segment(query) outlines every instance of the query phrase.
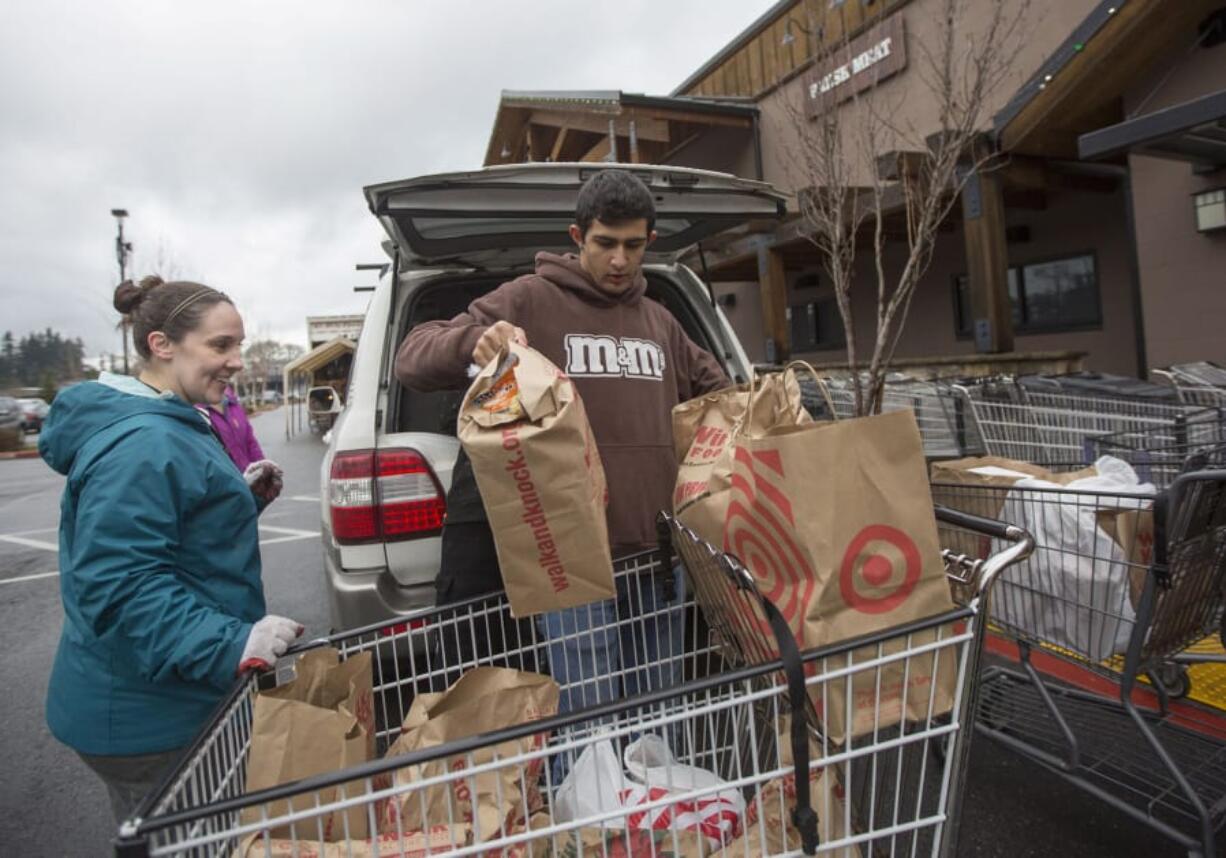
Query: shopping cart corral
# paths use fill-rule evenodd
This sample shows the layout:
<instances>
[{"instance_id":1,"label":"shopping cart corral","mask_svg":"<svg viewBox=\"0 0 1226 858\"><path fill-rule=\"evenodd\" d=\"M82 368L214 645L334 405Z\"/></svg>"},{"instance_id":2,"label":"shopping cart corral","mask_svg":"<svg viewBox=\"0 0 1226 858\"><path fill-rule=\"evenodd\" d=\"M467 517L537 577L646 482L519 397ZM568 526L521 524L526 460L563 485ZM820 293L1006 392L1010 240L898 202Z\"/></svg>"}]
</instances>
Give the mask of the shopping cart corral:
<instances>
[{"instance_id":1,"label":"shopping cart corral","mask_svg":"<svg viewBox=\"0 0 1226 858\"><path fill-rule=\"evenodd\" d=\"M1226 470L1183 473L1156 499L1061 488L1026 488L933 484L934 500L963 509L991 510L1035 533L1037 548L1029 559L1005 572L992 593L991 623L1017 646L1018 666L989 666L982 677L976 729L1175 839L1193 855L1217 856L1217 839L1226 815L1226 734L1220 714L1201 719L1174 712L1167 693L1172 665L1204 657L1187 652L1190 645L1221 629L1226 568ZM1147 677L1154 689L1153 705L1138 705L1140 677Z\"/></svg>"},{"instance_id":2,"label":"shopping cart corral","mask_svg":"<svg viewBox=\"0 0 1226 858\"><path fill-rule=\"evenodd\" d=\"M1171 366L1167 369L1151 369L1151 374L1171 385L1175 390L1180 401L1190 404L1214 407L1226 407L1226 369L1210 362L1198 362Z\"/></svg>"},{"instance_id":3,"label":"shopping cart corral","mask_svg":"<svg viewBox=\"0 0 1226 858\"><path fill-rule=\"evenodd\" d=\"M948 512L949 523L1010 540L1005 550L985 561L949 555L946 563L976 595L963 607L802 655L773 646L753 651L730 648L725 614L706 625L691 611L682 681L597 705L249 794L244 792L257 678L238 685L168 779L122 827L116 855L518 855L589 854L762 855L808 849L821 855L944 854L948 851L966 759L967 732L982 639L981 595L1000 570L1029 549L1022 531ZM394 739L413 695L443 689L459 671L475 666L543 667L547 650L531 623L516 625L499 593L311 643L331 643L345 658L368 651L377 656L376 707L380 747ZM808 699L822 688L850 685L852 675L932 661L945 654L957 678L955 707L901 723L883 723L869 735L837 745L813 731ZM616 758L644 741L666 752L651 786L628 807L611 782L607 790L614 809L568 818L558 812L549 759L565 754L577 766L584 753L610 749ZM741 603L740 622L768 619L769 604L758 597L741 565L671 522L671 538L697 587ZM483 779L510 771L519 789L495 835L475 843L463 804ZM321 844L325 815L358 809L379 838ZM617 563L617 576L671 574L672 560L657 551ZM379 814L388 801L413 809L420 798L424 830L404 831L404 814ZM646 636L659 617L618 617L619 632ZM716 801L723 808L717 825L687 825L684 820ZM504 651L440 645L447 640L499 640ZM790 685L785 665L803 659L803 690ZM263 683L288 681L293 658L288 657ZM712 778L692 778L689 766L704 770ZM412 661L396 657L408 650L419 653ZM277 829L291 838L273 841Z\"/></svg>"},{"instance_id":4,"label":"shopping cart corral","mask_svg":"<svg viewBox=\"0 0 1226 858\"><path fill-rule=\"evenodd\" d=\"M1217 409L1150 401L1088 396L1028 389L1008 380L954 386L953 390L972 419L985 454L1045 465L1065 465L1069 463L1093 461L1096 440L1105 436L1117 437L1131 433L1165 433L1175 437L1201 437L1209 431L1221 432L1222 412Z\"/></svg>"}]
</instances>

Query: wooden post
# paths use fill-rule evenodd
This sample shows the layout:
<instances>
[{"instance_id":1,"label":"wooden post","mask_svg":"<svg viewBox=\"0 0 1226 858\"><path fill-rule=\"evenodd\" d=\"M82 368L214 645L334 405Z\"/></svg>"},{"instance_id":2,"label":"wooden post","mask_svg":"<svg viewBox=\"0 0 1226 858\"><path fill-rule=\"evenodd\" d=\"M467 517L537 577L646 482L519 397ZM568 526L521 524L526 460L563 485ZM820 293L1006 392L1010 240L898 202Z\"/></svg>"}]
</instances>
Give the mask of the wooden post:
<instances>
[{"instance_id":1,"label":"wooden post","mask_svg":"<svg viewBox=\"0 0 1226 858\"><path fill-rule=\"evenodd\" d=\"M999 172L978 170L969 177L962 194L964 236L968 270L968 288L973 332L977 353L1013 352L1014 344L1011 310L1008 292L1008 267L1003 196Z\"/></svg>"},{"instance_id":2,"label":"wooden post","mask_svg":"<svg viewBox=\"0 0 1226 858\"><path fill-rule=\"evenodd\" d=\"M767 350L766 359L768 363L783 363L789 358L791 349L787 310L786 272L782 253L777 249L760 245L757 252L759 279Z\"/></svg>"}]
</instances>

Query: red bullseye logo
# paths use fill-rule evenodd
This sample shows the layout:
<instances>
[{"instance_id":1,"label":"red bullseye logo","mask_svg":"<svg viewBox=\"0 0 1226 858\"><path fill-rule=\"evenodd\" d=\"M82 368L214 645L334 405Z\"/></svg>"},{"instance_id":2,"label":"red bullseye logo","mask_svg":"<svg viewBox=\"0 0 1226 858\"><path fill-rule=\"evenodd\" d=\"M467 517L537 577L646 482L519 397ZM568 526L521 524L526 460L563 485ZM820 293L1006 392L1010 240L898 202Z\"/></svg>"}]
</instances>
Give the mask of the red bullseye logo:
<instances>
[{"instance_id":1,"label":"red bullseye logo","mask_svg":"<svg viewBox=\"0 0 1226 858\"><path fill-rule=\"evenodd\" d=\"M861 613L876 614L887 613L899 607L913 592L921 577L922 561L916 545L904 532L886 525L871 525L861 530L847 547L840 569L840 590L846 604Z\"/></svg>"}]
</instances>

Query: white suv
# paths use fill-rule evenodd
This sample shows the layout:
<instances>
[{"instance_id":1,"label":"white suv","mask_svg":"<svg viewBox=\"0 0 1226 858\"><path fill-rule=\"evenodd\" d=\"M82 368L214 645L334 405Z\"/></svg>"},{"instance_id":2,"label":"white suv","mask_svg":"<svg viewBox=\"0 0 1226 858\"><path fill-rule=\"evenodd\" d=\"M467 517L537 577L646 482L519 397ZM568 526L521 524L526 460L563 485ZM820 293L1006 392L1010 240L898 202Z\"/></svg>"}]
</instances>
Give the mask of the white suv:
<instances>
[{"instance_id":1,"label":"white suv","mask_svg":"<svg viewBox=\"0 0 1226 858\"><path fill-rule=\"evenodd\" d=\"M532 269L536 251L574 249L567 233L581 183L607 165L540 163L430 176L366 187L368 204L391 238L384 245L394 260L371 298L353 362L346 406L336 420L321 472L321 530L333 628L353 629L433 604L446 495L458 449L456 417L463 390L419 394L399 384L392 371L396 350L414 324L458 315L473 299ZM660 302L676 316L690 337L720 360L733 380L745 380L750 369L746 356L708 287L675 258L708 235L754 220L779 218L784 212L783 196L767 185L722 174L681 168L617 165L641 177L655 198L658 237L644 265L649 297Z\"/></svg>"}]
</instances>

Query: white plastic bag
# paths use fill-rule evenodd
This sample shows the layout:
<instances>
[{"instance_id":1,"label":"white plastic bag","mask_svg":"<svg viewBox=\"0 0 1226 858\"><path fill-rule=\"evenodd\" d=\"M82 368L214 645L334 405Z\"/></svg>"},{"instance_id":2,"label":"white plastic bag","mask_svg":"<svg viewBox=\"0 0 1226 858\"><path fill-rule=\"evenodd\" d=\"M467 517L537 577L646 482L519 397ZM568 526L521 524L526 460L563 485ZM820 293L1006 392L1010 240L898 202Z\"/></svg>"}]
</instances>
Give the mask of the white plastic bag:
<instances>
[{"instance_id":1,"label":"white plastic bag","mask_svg":"<svg viewBox=\"0 0 1226 858\"><path fill-rule=\"evenodd\" d=\"M1116 457L1103 457L1094 463L1099 475L1074 481L1063 487L1033 477L1019 480L1007 496L1000 517L1003 521L1024 522L1036 538L1036 548L1027 565L1005 574L994 589L992 611L997 620L1025 630L1039 639L1072 650L1096 662L1126 649L1136 616L1129 599L1129 563L1124 551L1098 524L1097 516L1102 510L1150 508L1156 490L1152 484L1140 483L1132 467ZM1103 494L1084 496L1060 494L1061 489ZM1003 544L997 543L993 551L1003 550Z\"/></svg>"},{"instance_id":2,"label":"white plastic bag","mask_svg":"<svg viewBox=\"0 0 1226 858\"><path fill-rule=\"evenodd\" d=\"M557 822L569 822L617 811L625 811L622 816L605 821L601 827L652 830L674 829L698 832L706 837L712 849L718 849L740 835L746 807L741 791L726 787L726 781L708 770L678 763L662 737L648 733L630 744L625 749L623 770L611 740L601 739L585 748L556 792L553 808ZM677 795L676 801L643 810L633 809L667 799Z\"/></svg>"}]
</instances>

